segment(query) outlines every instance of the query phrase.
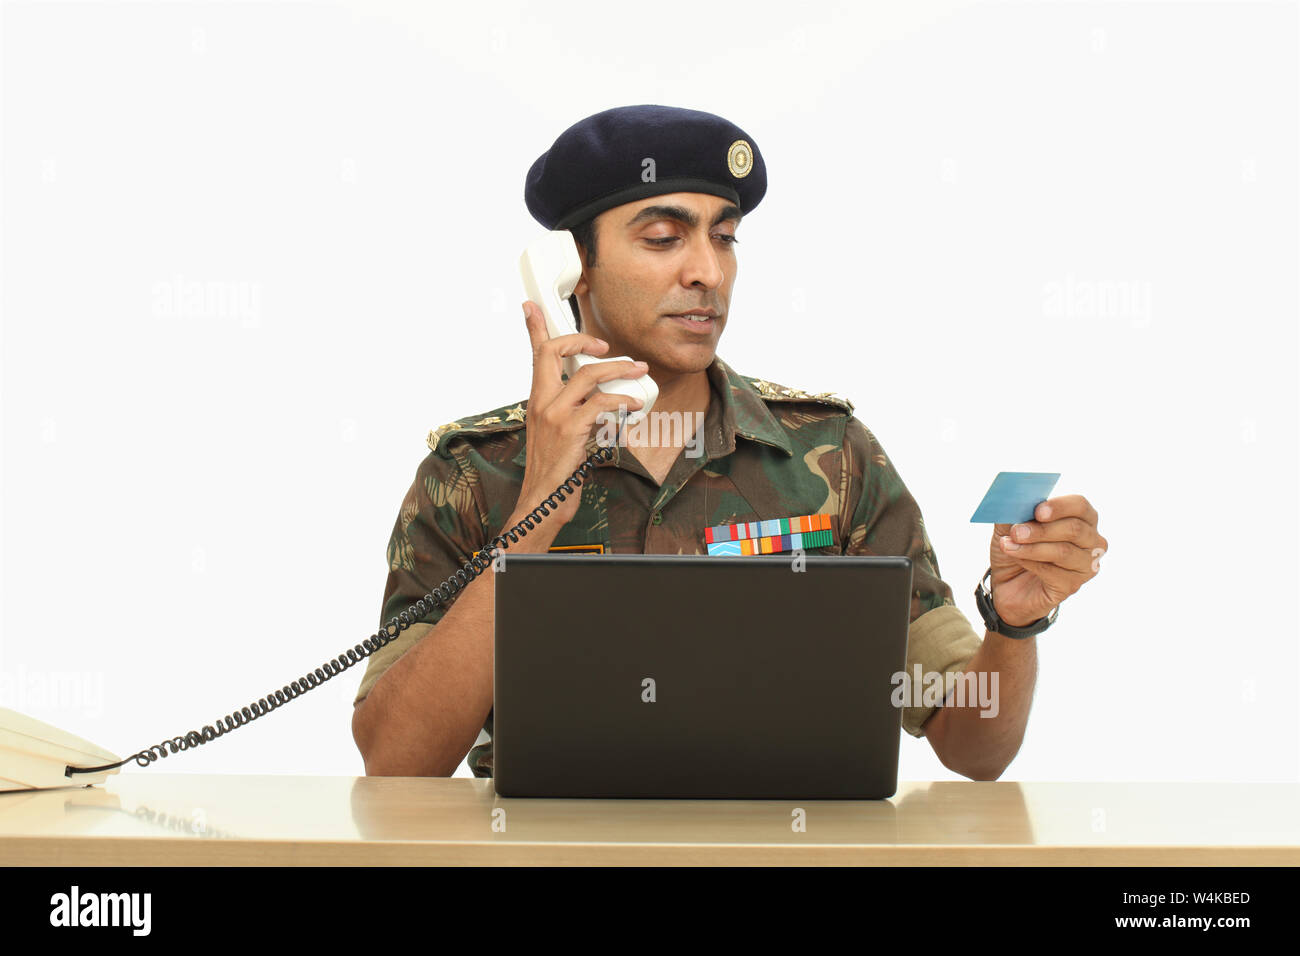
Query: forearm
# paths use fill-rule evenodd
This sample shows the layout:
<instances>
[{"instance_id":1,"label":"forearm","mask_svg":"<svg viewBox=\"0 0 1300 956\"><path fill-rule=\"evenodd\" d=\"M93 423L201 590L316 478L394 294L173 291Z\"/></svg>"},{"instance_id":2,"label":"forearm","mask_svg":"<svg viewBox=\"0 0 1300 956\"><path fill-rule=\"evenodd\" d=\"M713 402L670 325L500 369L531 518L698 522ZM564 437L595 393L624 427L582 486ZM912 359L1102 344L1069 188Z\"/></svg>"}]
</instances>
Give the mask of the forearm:
<instances>
[{"instance_id":1,"label":"forearm","mask_svg":"<svg viewBox=\"0 0 1300 956\"><path fill-rule=\"evenodd\" d=\"M1036 635L1020 640L986 630L983 645L967 665L966 673L974 673L978 686L986 686L992 693L992 706L980 706L978 700L966 700L964 706L955 706L952 699L936 710L922 727L938 758L946 767L971 779L992 780L1000 776L1016 755L1022 742L1030 710L1037 671Z\"/></svg>"},{"instance_id":2,"label":"forearm","mask_svg":"<svg viewBox=\"0 0 1300 956\"><path fill-rule=\"evenodd\" d=\"M401 776L451 776L473 746L493 704L494 622L495 573L489 567L468 584L434 628L386 670L354 712L353 733L368 775ZM504 550L508 554L546 551L557 534L543 524ZM513 527L519 517L512 517L505 527Z\"/></svg>"}]
</instances>

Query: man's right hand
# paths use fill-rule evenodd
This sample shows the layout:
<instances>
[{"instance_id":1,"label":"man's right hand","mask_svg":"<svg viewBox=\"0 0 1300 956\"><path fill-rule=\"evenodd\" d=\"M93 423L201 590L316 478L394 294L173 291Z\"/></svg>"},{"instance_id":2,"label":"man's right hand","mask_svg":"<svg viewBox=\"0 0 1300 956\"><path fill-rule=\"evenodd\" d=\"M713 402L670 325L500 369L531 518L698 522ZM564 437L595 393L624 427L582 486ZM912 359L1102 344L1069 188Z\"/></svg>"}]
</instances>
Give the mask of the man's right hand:
<instances>
[{"instance_id":1,"label":"man's right hand","mask_svg":"<svg viewBox=\"0 0 1300 956\"><path fill-rule=\"evenodd\" d=\"M525 477L517 506L506 527L511 528L565 482L588 456L586 447L602 414L616 411L622 406L632 410L642 407L643 401L620 394L608 394L597 389L598 383L621 378L635 378L648 373L646 363L627 361L585 365L566 382L560 380L564 357L580 353L598 356L609 350L608 342L580 332L550 338L542 311L529 300L522 305L533 351L533 379L527 408ZM538 527L545 527L551 539L577 513L581 492L575 488L558 508L548 505L549 513Z\"/></svg>"}]
</instances>

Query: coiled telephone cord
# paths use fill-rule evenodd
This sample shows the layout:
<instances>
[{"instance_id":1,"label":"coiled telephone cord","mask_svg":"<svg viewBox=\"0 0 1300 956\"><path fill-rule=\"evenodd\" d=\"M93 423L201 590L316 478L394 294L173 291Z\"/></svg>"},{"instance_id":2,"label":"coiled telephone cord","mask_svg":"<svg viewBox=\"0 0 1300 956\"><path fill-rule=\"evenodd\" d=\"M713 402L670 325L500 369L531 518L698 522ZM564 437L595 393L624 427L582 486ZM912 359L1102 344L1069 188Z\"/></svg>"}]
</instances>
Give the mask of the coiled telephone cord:
<instances>
[{"instance_id":1,"label":"coiled telephone cord","mask_svg":"<svg viewBox=\"0 0 1300 956\"><path fill-rule=\"evenodd\" d=\"M580 487L599 461L610 461L615 455L611 447L603 446L594 451L556 490L512 528L492 540L449 578L359 644L300 678L210 725L152 746L113 764L86 768L66 766L64 776L113 770L132 760L146 768L161 757L196 747L221 737L288 703L361 662L397 638L401 632L418 622L436 607L450 604L454 597L493 563L501 550L523 537L550 512L548 506L558 508L568 495Z\"/></svg>"}]
</instances>

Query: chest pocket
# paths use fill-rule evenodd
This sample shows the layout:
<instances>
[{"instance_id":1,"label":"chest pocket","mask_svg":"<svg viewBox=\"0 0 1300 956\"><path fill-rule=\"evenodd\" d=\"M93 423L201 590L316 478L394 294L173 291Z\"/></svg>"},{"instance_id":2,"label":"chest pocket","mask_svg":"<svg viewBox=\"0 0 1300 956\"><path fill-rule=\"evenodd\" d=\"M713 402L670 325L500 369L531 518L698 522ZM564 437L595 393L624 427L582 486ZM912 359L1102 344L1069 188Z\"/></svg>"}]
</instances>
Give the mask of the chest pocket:
<instances>
[{"instance_id":1,"label":"chest pocket","mask_svg":"<svg viewBox=\"0 0 1300 956\"><path fill-rule=\"evenodd\" d=\"M819 514L830 514L831 544L802 549L808 555L842 554L838 494L820 468L814 468L804 456L786 457L780 450L751 447L732 456L728 467L711 490L722 491L716 504L710 499L711 525L728 524Z\"/></svg>"},{"instance_id":2,"label":"chest pocket","mask_svg":"<svg viewBox=\"0 0 1300 956\"><path fill-rule=\"evenodd\" d=\"M582 486L579 506L576 515L560 529L547 553L578 554L603 554L611 551L607 513L607 491L602 481L594 474Z\"/></svg>"}]
</instances>

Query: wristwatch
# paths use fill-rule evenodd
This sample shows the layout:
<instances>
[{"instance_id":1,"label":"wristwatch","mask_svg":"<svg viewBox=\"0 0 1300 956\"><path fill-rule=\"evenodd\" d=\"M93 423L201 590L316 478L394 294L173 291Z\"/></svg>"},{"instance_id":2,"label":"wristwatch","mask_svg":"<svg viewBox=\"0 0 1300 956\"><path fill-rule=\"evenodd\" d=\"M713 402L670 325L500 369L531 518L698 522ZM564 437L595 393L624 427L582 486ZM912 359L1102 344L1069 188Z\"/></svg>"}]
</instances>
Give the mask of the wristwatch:
<instances>
[{"instance_id":1,"label":"wristwatch","mask_svg":"<svg viewBox=\"0 0 1300 956\"><path fill-rule=\"evenodd\" d=\"M1059 605L1053 608L1049 615L1022 627L1015 627L1008 624L999 617L993 604L991 590L986 587L991 575L991 566L975 590L976 602L988 630L1015 639L1023 639L1040 633L1048 628L1056 619L1059 609Z\"/></svg>"}]
</instances>

